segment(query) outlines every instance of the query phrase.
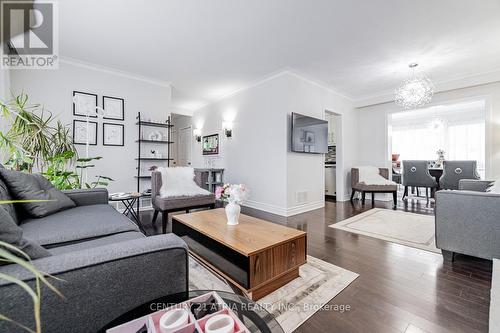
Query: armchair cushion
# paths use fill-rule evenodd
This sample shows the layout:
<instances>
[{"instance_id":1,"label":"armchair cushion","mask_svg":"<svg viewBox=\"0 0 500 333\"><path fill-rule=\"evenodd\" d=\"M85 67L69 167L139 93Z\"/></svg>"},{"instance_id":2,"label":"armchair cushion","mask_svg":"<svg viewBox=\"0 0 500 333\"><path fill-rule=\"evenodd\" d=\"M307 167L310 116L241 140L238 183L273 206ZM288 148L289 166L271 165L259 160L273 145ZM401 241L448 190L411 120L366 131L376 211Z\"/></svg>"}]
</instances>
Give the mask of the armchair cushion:
<instances>
[{"instance_id":1,"label":"armchair cushion","mask_svg":"<svg viewBox=\"0 0 500 333\"><path fill-rule=\"evenodd\" d=\"M158 170L161 174L162 182L159 193L161 198L166 198L186 196L190 197L191 196L206 195L210 194L210 192L198 186L194 180L195 176L194 169L190 167L174 167L172 168L158 168Z\"/></svg>"},{"instance_id":2,"label":"armchair cushion","mask_svg":"<svg viewBox=\"0 0 500 333\"><path fill-rule=\"evenodd\" d=\"M202 206L210 205L215 203L215 198L214 194L210 193L206 195L200 195L188 197L183 196L181 197L167 197L169 198L156 197L153 203L156 209L163 211L168 210L182 209L184 208Z\"/></svg>"},{"instance_id":3,"label":"armchair cushion","mask_svg":"<svg viewBox=\"0 0 500 333\"><path fill-rule=\"evenodd\" d=\"M51 200L43 202L32 202L22 203L21 206L31 217L44 217L56 212L77 206L72 200L62 192L54 187L46 178L39 174L31 174L5 169L0 169L0 175L7 185L12 196L17 200Z\"/></svg>"},{"instance_id":4,"label":"armchair cushion","mask_svg":"<svg viewBox=\"0 0 500 333\"><path fill-rule=\"evenodd\" d=\"M388 192L397 190L397 183L388 180L389 172L387 168L375 168L375 173L378 169L378 176L384 180L378 184L369 184L365 183L366 176L362 176L363 170L366 175L367 167L362 167L358 168L351 168L351 185L354 190L369 192Z\"/></svg>"}]
</instances>

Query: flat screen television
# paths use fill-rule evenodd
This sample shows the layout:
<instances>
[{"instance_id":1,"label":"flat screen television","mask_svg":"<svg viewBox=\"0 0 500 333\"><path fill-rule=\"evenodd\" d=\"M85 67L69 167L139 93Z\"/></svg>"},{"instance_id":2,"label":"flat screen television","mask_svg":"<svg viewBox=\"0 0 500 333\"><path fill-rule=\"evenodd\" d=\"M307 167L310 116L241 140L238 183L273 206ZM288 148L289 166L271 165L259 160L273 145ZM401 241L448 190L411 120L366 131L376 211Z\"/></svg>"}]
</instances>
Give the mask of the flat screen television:
<instances>
[{"instance_id":1,"label":"flat screen television","mask_svg":"<svg viewBox=\"0 0 500 333\"><path fill-rule=\"evenodd\" d=\"M324 120L303 115L296 113L292 113L291 145L291 151L295 152L321 154L328 152L328 122Z\"/></svg>"}]
</instances>

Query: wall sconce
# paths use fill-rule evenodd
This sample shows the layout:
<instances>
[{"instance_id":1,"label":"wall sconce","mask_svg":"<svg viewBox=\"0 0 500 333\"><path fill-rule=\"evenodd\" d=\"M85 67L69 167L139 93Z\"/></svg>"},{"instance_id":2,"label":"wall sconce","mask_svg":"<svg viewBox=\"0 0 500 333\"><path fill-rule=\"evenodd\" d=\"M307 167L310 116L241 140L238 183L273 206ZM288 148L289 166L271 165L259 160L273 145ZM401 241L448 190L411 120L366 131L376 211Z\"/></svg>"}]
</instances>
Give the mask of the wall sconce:
<instances>
[{"instance_id":1,"label":"wall sconce","mask_svg":"<svg viewBox=\"0 0 500 333\"><path fill-rule=\"evenodd\" d=\"M196 128L196 129L193 130L193 134L195 138L195 139L197 142L201 142L201 129Z\"/></svg>"},{"instance_id":2,"label":"wall sconce","mask_svg":"<svg viewBox=\"0 0 500 333\"><path fill-rule=\"evenodd\" d=\"M223 122L222 126L224 131L225 136L228 138L232 137L233 122L229 122L225 121L227 122Z\"/></svg>"}]
</instances>

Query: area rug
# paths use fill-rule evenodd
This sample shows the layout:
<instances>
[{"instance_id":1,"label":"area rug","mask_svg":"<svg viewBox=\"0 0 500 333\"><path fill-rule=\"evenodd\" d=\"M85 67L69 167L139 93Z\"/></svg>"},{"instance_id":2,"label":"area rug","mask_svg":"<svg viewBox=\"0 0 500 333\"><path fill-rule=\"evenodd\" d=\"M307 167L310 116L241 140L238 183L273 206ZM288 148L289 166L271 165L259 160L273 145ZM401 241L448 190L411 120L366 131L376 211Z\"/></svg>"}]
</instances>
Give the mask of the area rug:
<instances>
[{"instance_id":1,"label":"area rug","mask_svg":"<svg viewBox=\"0 0 500 333\"><path fill-rule=\"evenodd\" d=\"M291 333L310 317L344 289L360 275L311 256L307 256L307 263L300 267L300 277L292 281L286 285L257 301L257 303L263 307L275 317L277 321L286 333ZM221 278L214 274L194 259L190 257L189 270L190 290L219 290L233 292L228 284ZM336 304L329 307L330 311L346 311L345 304Z\"/></svg>"},{"instance_id":2,"label":"area rug","mask_svg":"<svg viewBox=\"0 0 500 333\"><path fill-rule=\"evenodd\" d=\"M375 208L345 220L329 226L329 227L371 237L424 250L437 253L442 253L435 247L435 225L434 216L429 216L425 215L379 208Z\"/></svg>"}]
</instances>

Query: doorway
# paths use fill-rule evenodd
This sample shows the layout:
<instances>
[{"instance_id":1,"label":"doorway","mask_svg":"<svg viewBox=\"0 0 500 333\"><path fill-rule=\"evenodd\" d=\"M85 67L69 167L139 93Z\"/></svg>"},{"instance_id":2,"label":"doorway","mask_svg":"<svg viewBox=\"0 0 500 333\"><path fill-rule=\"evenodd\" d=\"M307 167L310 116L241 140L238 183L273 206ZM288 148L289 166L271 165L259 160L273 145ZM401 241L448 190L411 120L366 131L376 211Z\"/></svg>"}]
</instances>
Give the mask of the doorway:
<instances>
[{"instance_id":1,"label":"doorway","mask_svg":"<svg viewBox=\"0 0 500 333\"><path fill-rule=\"evenodd\" d=\"M343 184L342 179L342 167L338 165L340 161L339 157L341 152L340 148L341 134L341 115L338 114L331 111L325 110L325 119L328 123L328 151L325 155L324 168L325 174L324 178L325 182L325 201L336 201L338 197L342 202L342 188Z\"/></svg>"},{"instance_id":2,"label":"doorway","mask_svg":"<svg viewBox=\"0 0 500 333\"><path fill-rule=\"evenodd\" d=\"M191 166L192 150L192 117L184 115L172 113L171 118L172 123L173 127L172 134L172 138L173 144L171 145L172 151L173 166Z\"/></svg>"},{"instance_id":3,"label":"doorway","mask_svg":"<svg viewBox=\"0 0 500 333\"><path fill-rule=\"evenodd\" d=\"M184 128L179 129L178 133L178 137L179 141L177 148L177 166L191 166L191 148L192 128L193 127L189 126Z\"/></svg>"}]
</instances>

